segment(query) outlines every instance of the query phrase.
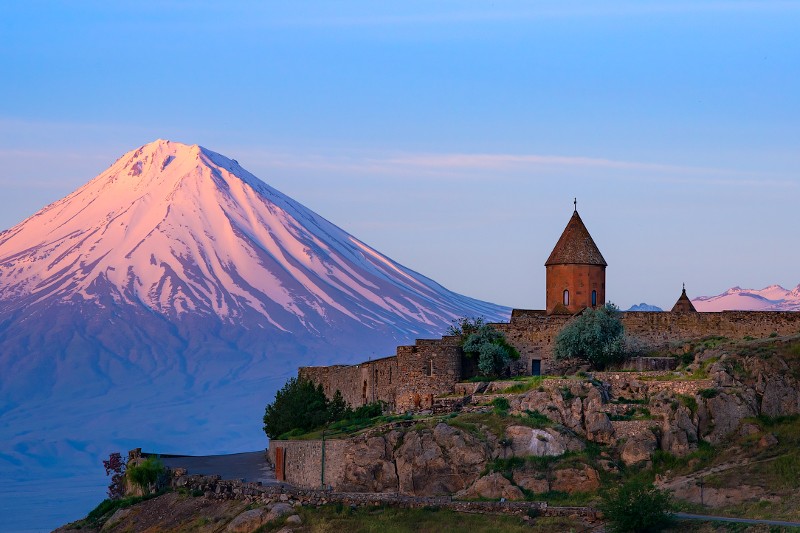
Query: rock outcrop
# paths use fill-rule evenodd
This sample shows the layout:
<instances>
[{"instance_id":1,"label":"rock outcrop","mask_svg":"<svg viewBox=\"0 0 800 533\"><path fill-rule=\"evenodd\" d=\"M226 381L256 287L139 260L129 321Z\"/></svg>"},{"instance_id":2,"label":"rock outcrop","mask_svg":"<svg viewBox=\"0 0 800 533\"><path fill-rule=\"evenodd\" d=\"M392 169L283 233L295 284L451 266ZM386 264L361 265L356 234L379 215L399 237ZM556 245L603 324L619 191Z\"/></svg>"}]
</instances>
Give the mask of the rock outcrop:
<instances>
[{"instance_id":1,"label":"rock outcrop","mask_svg":"<svg viewBox=\"0 0 800 533\"><path fill-rule=\"evenodd\" d=\"M512 484L509 480L499 473L493 473L482 477L477 480L468 488L457 493L455 497L461 499L476 499L480 498L493 499L520 500L524 499L524 495L520 489Z\"/></svg>"},{"instance_id":2,"label":"rock outcrop","mask_svg":"<svg viewBox=\"0 0 800 533\"><path fill-rule=\"evenodd\" d=\"M433 429L421 429L404 432L395 430L381 436L371 436L352 439L346 456L347 460L342 481L336 486L336 490L359 492L399 492L412 495L425 496L452 494L467 488L477 479L489 460L496 454L497 439L491 437L484 442L475 436L440 422Z\"/></svg>"}]
</instances>

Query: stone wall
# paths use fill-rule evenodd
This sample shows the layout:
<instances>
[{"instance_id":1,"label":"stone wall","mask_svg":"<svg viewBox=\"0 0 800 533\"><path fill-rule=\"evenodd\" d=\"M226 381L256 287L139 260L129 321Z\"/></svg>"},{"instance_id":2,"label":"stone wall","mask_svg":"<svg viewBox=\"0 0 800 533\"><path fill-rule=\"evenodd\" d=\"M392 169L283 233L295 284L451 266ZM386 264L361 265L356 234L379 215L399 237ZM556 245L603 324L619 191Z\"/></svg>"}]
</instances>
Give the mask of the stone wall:
<instances>
[{"instance_id":1,"label":"stone wall","mask_svg":"<svg viewBox=\"0 0 800 533\"><path fill-rule=\"evenodd\" d=\"M473 362L462 357L456 337L444 337L436 340L417 340L413 346L398 346L396 356L349 366L315 367L300 368L299 375L323 384L326 393L331 397L338 388L348 403L356 406L376 400L385 401L392 411L399 412L432 409L435 396L455 393L455 383L474 373ZM800 333L800 312L761 312L727 311L708 313L622 312L622 318L627 334L636 339L644 349L655 349L679 345L684 341L712 336L722 336L730 338L766 337L772 334L787 335ZM538 310L514 310L508 323L493 324L520 353L520 360L511 366L514 374L531 374L536 363L543 375L560 375L566 372L566 364L553 360L553 347L558 333L572 317L561 315L550 315ZM640 360L635 369L652 369L656 361Z\"/></svg>"},{"instance_id":2,"label":"stone wall","mask_svg":"<svg viewBox=\"0 0 800 533\"><path fill-rule=\"evenodd\" d=\"M462 379L462 360L458 337L444 337L440 339L419 339L414 345L397 347L396 355L355 365L319 367L301 367L297 374L302 378L321 383L327 396L332 397L336 390L340 390L346 402L353 406L379 401L385 402L391 411L432 409L434 396L453 392L455 383Z\"/></svg>"},{"instance_id":3,"label":"stone wall","mask_svg":"<svg viewBox=\"0 0 800 533\"><path fill-rule=\"evenodd\" d=\"M285 481L297 486L307 488L319 488L323 486L337 486L341 483L344 467L346 463L345 456L346 441L333 439L324 441L324 461L325 469L323 477L323 442L319 440L270 440L267 455L269 461L272 465L276 465L277 448L283 448Z\"/></svg>"},{"instance_id":4,"label":"stone wall","mask_svg":"<svg viewBox=\"0 0 800 533\"><path fill-rule=\"evenodd\" d=\"M732 311L717 312L685 313L655 312L624 312L622 318L627 334L638 339L646 345L655 348L667 346L674 342L711 336L720 336L740 339L748 336L756 338L766 337L774 333L780 335L788 335L800 333L800 312Z\"/></svg>"},{"instance_id":5,"label":"stone wall","mask_svg":"<svg viewBox=\"0 0 800 533\"><path fill-rule=\"evenodd\" d=\"M434 396L454 392L455 383L462 379L462 357L457 337L445 337L439 340L418 340L415 345L398 347L397 353L398 371L403 378L397 387L397 411L402 411L426 409L432 409Z\"/></svg>"},{"instance_id":6,"label":"stone wall","mask_svg":"<svg viewBox=\"0 0 800 533\"><path fill-rule=\"evenodd\" d=\"M301 367L298 372L299 377L322 384L326 395L331 398L337 389L341 392L345 401L350 405L355 407L378 401L385 402L390 410L395 410L396 400L396 388L400 377L396 357L387 357L353 365L341 365L322 367Z\"/></svg>"},{"instance_id":7,"label":"stone wall","mask_svg":"<svg viewBox=\"0 0 800 533\"><path fill-rule=\"evenodd\" d=\"M600 516L596 510L590 507L560 507L550 506L546 502L526 501L457 501L448 496L438 497L424 497L410 496L394 493L354 493L304 489L281 484L264 486L260 483L247 483L236 480L222 480L219 475L211 476L191 475L177 472L170 481L172 488L184 490L202 492L204 497L213 500L235 500L246 501L256 505L278 502L285 502L290 505L317 506L338 502L346 506L364 507L369 506L386 506L416 509L428 507L440 507L458 512L496 514L504 514L526 517L531 509L535 509L540 516L565 517L581 518L591 523L599 520Z\"/></svg>"},{"instance_id":8,"label":"stone wall","mask_svg":"<svg viewBox=\"0 0 800 533\"><path fill-rule=\"evenodd\" d=\"M620 391L632 390L646 390L648 395L654 395L663 391L685 395L694 396L701 390L715 387L714 379L707 379L675 380L668 379L672 372L649 372L645 374L634 372L593 372L591 376L609 385L612 395L627 395Z\"/></svg>"}]
</instances>

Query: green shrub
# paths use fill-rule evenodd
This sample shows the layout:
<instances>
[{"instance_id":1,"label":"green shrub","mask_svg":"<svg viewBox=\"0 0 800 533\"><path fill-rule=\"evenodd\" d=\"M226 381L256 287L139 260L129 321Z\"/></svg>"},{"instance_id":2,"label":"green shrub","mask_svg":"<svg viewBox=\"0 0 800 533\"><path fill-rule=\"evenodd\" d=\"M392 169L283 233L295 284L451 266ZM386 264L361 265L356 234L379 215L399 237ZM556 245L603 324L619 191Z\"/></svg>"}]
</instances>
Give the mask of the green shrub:
<instances>
[{"instance_id":1,"label":"green shrub","mask_svg":"<svg viewBox=\"0 0 800 533\"><path fill-rule=\"evenodd\" d=\"M359 420L370 419L382 415L384 407L383 402L379 401L362 405L346 414L348 419L355 420Z\"/></svg>"},{"instance_id":2,"label":"green shrub","mask_svg":"<svg viewBox=\"0 0 800 533\"><path fill-rule=\"evenodd\" d=\"M548 427L552 425L552 421L545 415L536 410L531 411L526 409L526 413L533 424L531 425L536 428L541 428Z\"/></svg>"},{"instance_id":3,"label":"green shrub","mask_svg":"<svg viewBox=\"0 0 800 533\"><path fill-rule=\"evenodd\" d=\"M576 358L587 361L593 368L602 369L611 364L623 361L626 355L625 350L624 328L620 318L619 310L612 302L601 308L584 310L581 315L569 322L557 335L554 347L554 355L556 359Z\"/></svg>"},{"instance_id":4,"label":"green shrub","mask_svg":"<svg viewBox=\"0 0 800 533\"><path fill-rule=\"evenodd\" d=\"M461 341L462 345L468 336L476 332L485 325L484 319L480 317L468 317L464 316L452 321L452 323L448 328L447 335L462 337Z\"/></svg>"},{"instance_id":5,"label":"green shrub","mask_svg":"<svg viewBox=\"0 0 800 533\"><path fill-rule=\"evenodd\" d=\"M693 415L697 412L698 405L696 399L692 396L682 394L678 394L677 397L680 402L690 410Z\"/></svg>"},{"instance_id":6,"label":"green shrub","mask_svg":"<svg viewBox=\"0 0 800 533\"><path fill-rule=\"evenodd\" d=\"M506 414L510 406L508 399L504 397L499 397L492 400L492 404L494 408L495 414L499 414L502 415Z\"/></svg>"},{"instance_id":7,"label":"green shrub","mask_svg":"<svg viewBox=\"0 0 800 533\"><path fill-rule=\"evenodd\" d=\"M462 349L467 357L477 357L479 371L486 376L497 376L503 373L511 360L518 360L520 356L518 351L506 341L504 334L487 324L481 324L463 340Z\"/></svg>"},{"instance_id":8,"label":"green shrub","mask_svg":"<svg viewBox=\"0 0 800 533\"><path fill-rule=\"evenodd\" d=\"M158 457L151 457L147 458L139 464L129 467L126 472L126 476L129 481L140 488L145 495L150 493L150 485L156 485L160 477L164 474L166 470Z\"/></svg>"},{"instance_id":9,"label":"green shrub","mask_svg":"<svg viewBox=\"0 0 800 533\"><path fill-rule=\"evenodd\" d=\"M275 400L266 406L265 413L263 419L264 424L263 428L268 437L272 439L296 429L306 432L321 426L330 420L328 409L328 402L321 385L315 385L311 381L298 378L290 378L284 386L276 393Z\"/></svg>"},{"instance_id":10,"label":"green shrub","mask_svg":"<svg viewBox=\"0 0 800 533\"><path fill-rule=\"evenodd\" d=\"M670 512L673 506L669 493L658 489L651 484L637 479L633 479L617 489L609 491L604 495L600 508L610 522L610 531L621 532L655 532L660 531L669 525L671 521Z\"/></svg>"},{"instance_id":11,"label":"green shrub","mask_svg":"<svg viewBox=\"0 0 800 533\"><path fill-rule=\"evenodd\" d=\"M719 393L718 389L714 388L705 388L707 389L702 389L698 391L698 393L702 398L707 399L713 398L717 396Z\"/></svg>"}]
</instances>

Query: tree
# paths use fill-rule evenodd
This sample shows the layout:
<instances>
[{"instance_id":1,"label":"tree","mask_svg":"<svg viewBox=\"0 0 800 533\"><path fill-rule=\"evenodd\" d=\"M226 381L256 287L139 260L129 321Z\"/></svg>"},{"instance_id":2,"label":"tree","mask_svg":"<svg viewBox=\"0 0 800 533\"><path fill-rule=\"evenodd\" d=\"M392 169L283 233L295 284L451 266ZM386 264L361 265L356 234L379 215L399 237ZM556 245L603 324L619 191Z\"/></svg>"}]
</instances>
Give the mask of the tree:
<instances>
[{"instance_id":1,"label":"tree","mask_svg":"<svg viewBox=\"0 0 800 533\"><path fill-rule=\"evenodd\" d=\"M610 303L599 309L586 309L581 314L566 325L557 335L554 347L554 355L556 359L575 358L582 359L590 363L595 369L602 369L611 364L623 361L625 357L625 350L624 327L621 321L619 310L614 304Z\"/></svg>"},{"instance_id":2,"label":"tree","mask_svg":"<svg viewBox=\"0 0 800 533\"><path fill-rule=\"evenodd\" d=\"M452 323L448 328L448 335L462 337L462 345L464 340L471 334L476 332L480 328L485 325L483 318L479 317L477 318L464 316L452 321Z\"/></svg>"},{"instance_id":3,"label":"tree","mask_svg":"<svg viewBox=\"0 0 800 533\"><path fill-rule=\"evenodd\" d=\"M125 494L125 475L126 465L123 461L119 452L110 453L108 460L103 460L106 476L111 475L111 481L108 487L107 492L109 499L116 500L123 498Z\"/></svg>"},{"instance_id":4,"label":"tree","mask_svg":"<svg viewBox=\"0 0 800 533\"><path fill-rule=\"evenodd\" d=\"M611 530L620 533L627 532L642 533L659 531L665 528L672 520L670 513L673 507L671 496L667 491L660 490L651 484L638 480L631 480L618 489L611 490L604 495L600 508L610 522Z\"/></svg>"},{"instance_id":5,"label":"tree","mask_svg":"<svg viewBox=\"0 0 800 533\"><path fill-rule=\"evenodd\" d=\"M504 372L510 361L519 359L519 352L507 342L503 333L497 330L490 325L481 323L462 341L462 349L467 356L472 357L478 356L478 367L481 373L487 376L497 376Z\"/></svg>"},{"instance_id":6,"label":"tree","mask_svg":"<svg viewBox=\"0 0 800 533\"><path fill-rule=\"evenodd\" d=\"M263 420L264 424L263 428L268 437L272 439L296 429L306 432L322 426L329 421L328 402L321 385L315 385L311 381L299 378L290 378L283 387L276 393L275 400L266 406L265 413Z\"/></svg>"},{"instance_id":7,"label":"tree","mask_svg":"<svg viewBox=\"0 0 800 533\"><path fill-rule=\"evenodd\" d=\"M346 418L351 414L349 406L344 399L340 390L337 389L333 397L328 404L328 420L332 422Z\"/></svg>"}]
</instances>

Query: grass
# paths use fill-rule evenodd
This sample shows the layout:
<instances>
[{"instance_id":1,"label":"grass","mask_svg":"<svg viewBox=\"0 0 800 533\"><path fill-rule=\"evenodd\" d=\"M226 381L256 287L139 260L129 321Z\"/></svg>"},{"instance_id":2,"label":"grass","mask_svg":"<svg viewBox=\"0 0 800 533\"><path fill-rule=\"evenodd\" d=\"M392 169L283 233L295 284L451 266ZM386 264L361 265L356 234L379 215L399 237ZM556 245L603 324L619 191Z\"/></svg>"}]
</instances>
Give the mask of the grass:
<instances>
[{"instance_id":1,"label":"grass","mask_svg":"<svg viewBox=\"0 0 800 533\"><path fill-rule=\"evenodd\" d=\"M698 406L697 400L692 396L681 394L677 394L676 396L681 403L690 410L693 416L697 412Z\"/></svg>"},{"instance_id":2,"label":"grass","mask_svg":"<svg viewBox=\"0 0 800 533\"><path fill-rule=\"evenodd\" d=\"M130 507L141 502L164 494L164 491L143 496L123 498L116 500L106 499L99 504L83 519L69 524L75 529L81 529L86 527L93 528L100 528L117 510Z\"/></svg>"},{"instance_id":3,"label":"grass","mask_svg":"<svg viewBox=\"0 0 800 533\"><path fill-rule=\"evenodd\" d=\"M509 414L502 410L486 413L476 412L460 413L444 421L449 425L461 429L483 440L487 439L482 428L486 429L500 439L505 437L506 428L513 425L525 426L534 429L541 429L557 426L548 417L536 410L527 412L523 415Z\"/></svg>"},{"instance_id":4,"label":"grass","mask_svg":"<svg viewBox=\"0 0 800 533\"><path fill-rule=\"evenodd\" d=\"M439 508L405 509L386 507L363 507L355 509L340 505L326 505L319 508L304 507L298 510L303 522L303 531L311 531L317 533L331 533L345 531L355 533L399 533L414 532L425 533L470 531L470 533L486 533L500 531L515 533L541 533L553 531L578 531L583 528L580 523L572 519L543 517L532 520L530 526L519 517L461 513ZM264 532L278 531L284 524L270 524L257 531Z\"/></svg>"},{"instance_id":5,"label":"grass","mask_svg":"<svg viewBox=\"0 0 800 533\"><path fill-rule=\"evenodd\" d=\"M648 420L651 420L655 418L647 407L631 407L627 409L623 415L613 414L608 417L612 421Z\"/></svg>"},{"instance_id":6,"label":"grass","mask_svg":"<svg viewBox=\"0 0 800 533\"><path fill-rule=\"evenodd\" d=\"M390 423L406 421L425 421L433 419L429 416L416 416L408 414L402 414L400 415L383 415L370 418L348 419L340 420L331 424L326 428L320 428L307 432L300 430L295 430L279 436L277 440L317 440L322 438L323 430L326 438L339 438L352 436L366 430Z\"/></svg>"},{"instance_id":7,"label":"grass","mask_svg":"<svg viewBox=\"0 0 800 533\"><path fill-rule=\"evenodd\" d=\"M503 393L510 393L521 394L541 386L545 378L544 376L528 376L523 380L518 380L519 382L512 385L501 391Z\"/></svg>"}]
</instances>

